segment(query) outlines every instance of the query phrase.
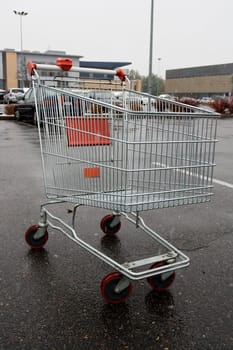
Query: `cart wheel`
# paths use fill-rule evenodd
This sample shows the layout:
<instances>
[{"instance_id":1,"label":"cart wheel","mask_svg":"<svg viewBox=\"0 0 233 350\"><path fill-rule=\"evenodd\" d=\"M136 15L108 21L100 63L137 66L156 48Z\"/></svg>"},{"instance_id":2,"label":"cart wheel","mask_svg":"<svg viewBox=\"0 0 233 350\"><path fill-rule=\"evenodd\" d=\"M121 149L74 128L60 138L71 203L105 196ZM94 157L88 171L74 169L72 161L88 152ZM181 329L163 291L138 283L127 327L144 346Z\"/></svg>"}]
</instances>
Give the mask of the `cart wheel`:
<instances>
[{"instance_id":1,"label":"cart wheel","mask_svg":"<svg viewBox=\"0 0 233 350\"><path fill-rule=\"evenodd\" d=\"M31 248L35 249L39 249L43 247L46 243L48 239L48 234L47 229L45 232L43 236L37 239L35 238L34 237L39 228L39 226L37 225L33 225L32 227L31 225L25 233L25 239L27 243Z\"/></svg>"},{"instance_id":2,"label":"cart wheel","mask_svg":"<svg viewBox=\"0 0 233 350\"><path fill-rule=\"evenodd\" d=\"M125 302L130 296L132 293L132 285L131 283L123 290L118 293L115 290L115 288L118 283L122 277L122 274L121 274L117 272L113 272L104 277L101 283L101 291L102 295L105 300L106 301L113 304L117 304Z\"/></svg>"},{"instance_id":3,"label":"cart wheel","mask_svg":"<svg viewBox=\"0 0 233 350\"><path fill-rule=\"evenodd\" d=\"M109 214L102 218L101 223L100 221L100 226L103 232L108 235L113 235L117 233L120 230L121 226L121 222L119 221L116 225L112 227L110 226L115 216L113 214Z\"/></svg>"},{"instance_id":4,"label":"cart wheel","mask_svg":"<svg viewBox=\"0 0 233 350\"><path fill-rule=\"evenodd\" d=\"M156 291L163 291L169 288L175 279L176 274L175 273L174 271L170 273L168 277L165 277L167 273L163 273L149 277L147 279L148 282L152 288ZM164 261L162 262L158 262L152 265L151 268L157 268L166 265L166 262Z\"/></svg>"}]
</instances>

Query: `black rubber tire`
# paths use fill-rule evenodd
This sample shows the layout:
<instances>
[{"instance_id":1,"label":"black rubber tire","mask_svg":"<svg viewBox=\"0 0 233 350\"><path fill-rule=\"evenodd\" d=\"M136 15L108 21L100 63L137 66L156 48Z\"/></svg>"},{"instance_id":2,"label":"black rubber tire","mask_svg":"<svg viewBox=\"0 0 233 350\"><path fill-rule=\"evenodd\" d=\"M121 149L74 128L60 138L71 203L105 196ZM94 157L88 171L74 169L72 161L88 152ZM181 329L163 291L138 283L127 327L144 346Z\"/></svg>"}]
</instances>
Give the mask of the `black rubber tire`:
<instances>
[{"instance_id":1,"label":"black rubber tire","mask_svg":"<svg viewBox=\"0 0 233 350\"><path fill-rule=\"evenodd\" d=\"M124 302L129 298L132 293L132 284L130 283L127 288L126 288L119 293L116 293L114 289L122 277L122 276L123 275L118 272L113 272L104 277L104 278L101 283L101 293L105 301L112 304L119 304Z\"/></svg>"},{"instance_id":2,"label":"black rubber tire","mask_svg":"<svg viewBox=\"0 0 233 350\"><path fill-rule=\"evenodd\" d=\"M113 214L109 214L102 218L101 222L100 223L101 230L107 235L113 235L120 231L121 226L121 222L120 221L113 227L110 226L112 221L113 221L114 217L114 215Z\"/></svg>"},{"instance_id":3,"label":"black rubber tire","mask_svg":"<svg viewBox=\"0 0 233 350\"><path fill-rule=\"evenodd\" d=\"M33 249L39 249L43 247L46 243L48 240L48 234L47 229L45 232L43 236L38 239L36 239L34 238L35 234L39 228L39 226L37 225L32 225L34 226L30 226L25 233L25 239L28 245Z\"/></svg>"},{"instance_id":4,"label":"black rubber tire","mask_svg":"<svg viewBox=\"0 0 233 350\"><path fill-rule=\"evenodd\" d=\"M162 274L155 275L147 278L148 283L149 283L153 290L161 292L166 290L170 288L170 287L174 281L176 276L175 271L173 271L164 281L162 278ZM162 262L158 262L152 265L151 268L154 268L166 265L166 262L164 261Z\"/></svg>"}]
</instances>

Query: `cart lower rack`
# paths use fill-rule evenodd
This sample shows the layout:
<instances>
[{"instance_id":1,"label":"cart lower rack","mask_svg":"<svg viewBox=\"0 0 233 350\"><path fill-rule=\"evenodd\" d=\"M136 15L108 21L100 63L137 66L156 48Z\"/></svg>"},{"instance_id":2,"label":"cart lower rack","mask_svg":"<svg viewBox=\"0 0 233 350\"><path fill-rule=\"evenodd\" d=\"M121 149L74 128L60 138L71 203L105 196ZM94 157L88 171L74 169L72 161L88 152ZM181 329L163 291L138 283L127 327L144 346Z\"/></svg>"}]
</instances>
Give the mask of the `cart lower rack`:
<instances>
[{"instance_id":1,"label":"cart lower rack","mask_svg":"<svg viewBox=\"0 0 233 350\"><path fill-rule=\"evenodd\" d=\"M86 90L73 91L73 89L52 87L41 83L35 66L33 66L33 81L36 103L45 188L49 201L41 206L41 219L38 225L31 226L26 232L26 241L33 248L41 248L48 240L48 226L57 229L83 248L105 262L117 271L106 276L101 283L101 291L105 300L112 303L119 303L126 300L132 292L131 280L146 278L153 289L158 290L168 289L175 277L175 270L188 266L189 258L145 224L140 215L142 211L203 203L209 201L213 193L212 185L217 122L217 115L197 108L157 98L153 96L124 89L123 98L116 103L92 98ZM121 263L86 242L75 229L75 219L78 208L83 205L110 210L111 214L106 215L100 222L100 227L104 234L112 236L120 231L122 217L151 237L162 249L162 253L157 253L145 258ZM51 204L59 204L65 202L74 204L72 225L69 225L49 210Z\"/></svg>"}]
</instances>

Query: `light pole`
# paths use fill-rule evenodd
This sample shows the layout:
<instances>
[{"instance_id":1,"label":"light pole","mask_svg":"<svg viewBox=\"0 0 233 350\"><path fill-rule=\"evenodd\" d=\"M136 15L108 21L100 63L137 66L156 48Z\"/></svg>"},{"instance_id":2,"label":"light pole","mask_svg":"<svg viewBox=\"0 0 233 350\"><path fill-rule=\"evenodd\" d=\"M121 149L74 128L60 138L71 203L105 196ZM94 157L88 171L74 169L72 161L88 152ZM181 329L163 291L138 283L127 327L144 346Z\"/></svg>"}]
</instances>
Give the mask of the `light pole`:
<instances>
[{"instance_id":1,"label":"light pole","mask_svg":"<svg viewBox=\"0 0 233 350\"><path fill-rule=\"evenodd\" d=\"M153 26L154 18L153 20L154 14L154 0L151 0L151 11L150 28L150 42L149 59L149 66L148 83L148 93L151 94L152 92L152 68L153 50Z\"/></svg>"},{"instance_id":2,"label":"light pole","mask_svg":"<svg viewBox=\"0 0 233 350\"><path fill-rule=\"evenodd\" d=\"M20 45L21 57L20 70L21 86L19 87L23 87L24 83L24 76L23 71L24 73L23 66L24 62L23 58L23 39L22 22L22 17L28 15L28 12L22 11L13 10L14 14L19 16L20 18Z\"/></svg>"},{"instance_id":3,"label":"light pole","mask_svg":"<svg viewBox=\"0 0 233 350\"><path fill-rule=\"evenodd\" d=\"M160 56L158 59L157 57L158 63L158 67L157 82L157 97L159 93L160 81L160 62L162 59Z\"/></svg>"}]
</instances>

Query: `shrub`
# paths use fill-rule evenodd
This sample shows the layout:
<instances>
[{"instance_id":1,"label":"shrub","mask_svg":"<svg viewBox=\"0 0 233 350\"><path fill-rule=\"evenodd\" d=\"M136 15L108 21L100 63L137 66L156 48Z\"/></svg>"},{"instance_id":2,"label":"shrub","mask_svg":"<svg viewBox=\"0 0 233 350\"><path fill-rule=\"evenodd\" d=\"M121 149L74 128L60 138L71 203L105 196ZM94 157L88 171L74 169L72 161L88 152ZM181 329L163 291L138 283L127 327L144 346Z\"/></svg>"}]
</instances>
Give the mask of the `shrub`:
<instances>
[{"instance_id":1,"label":"shrub","mask_svg":"<svg viewBox=\"0 0 233 350\"><path fill-rule=\"evenodd\" d=\"M229 113L233 114L233 102L231 102L233 101L229 102L228 109L229 109Z\"/></svg>"},{"instance_id":2,"label":"shrub","mask_svg":"<svg viewBox=\"0 0 233 350\"><path fill-rule=\"evenodd\" d=\"M193 106L195 107L199 105L199 101L195 99L191 98L184 98L180 100L181 103Z\"/></svg>"},{"instance_id":3,"label":"shrub","mask_svg":"<svg viewBox=\"0 0 233 350\"><path fill-rule=\"evenodd\" d=\"M229 99L218 99L211 103L211 107L218 113L224 115L228 115L233 114L233 101L229 101Z\"/></svg>"},{"instance_id":4,"label":"shrub","mask_svg":"<svg viewBox=\"0 0 233 350\"><path fill-rule=\"evenodd\" d=\"M4 111L5 109L5 114L10 115L14 115L15 113L15 105L13 104L9 104L5 105Z\"/></svg>"}]
</instances>

